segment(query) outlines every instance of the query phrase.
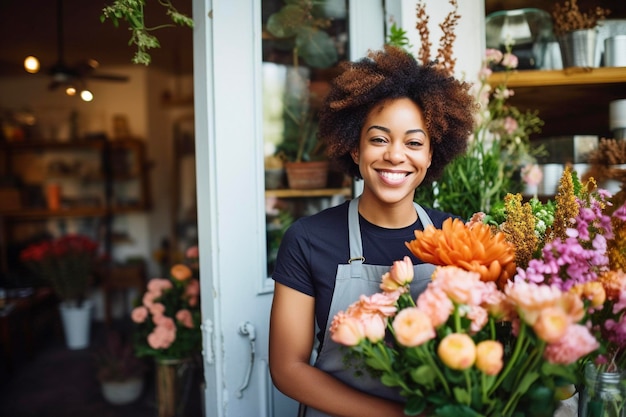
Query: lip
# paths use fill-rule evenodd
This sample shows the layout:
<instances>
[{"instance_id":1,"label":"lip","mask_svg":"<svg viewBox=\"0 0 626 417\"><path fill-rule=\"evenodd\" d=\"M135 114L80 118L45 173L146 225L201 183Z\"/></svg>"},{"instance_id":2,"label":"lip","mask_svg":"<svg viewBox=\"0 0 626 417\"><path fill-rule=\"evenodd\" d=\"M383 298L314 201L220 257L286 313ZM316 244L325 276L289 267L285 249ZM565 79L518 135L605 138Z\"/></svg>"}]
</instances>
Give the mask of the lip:
<instances>
[{"instance_id":1,"label":"lip","mask_svg":"<svg viewBox=\"0 0 626 417\"><path fill-rule=\"evenodd\" d=\"M398 185L402 184L407 181L408 176L411 174L410 172L401 170L382 170L380 169L375 171L378 173L379 178L384 182L389 185Z\"/></svg>"}]
</instances>

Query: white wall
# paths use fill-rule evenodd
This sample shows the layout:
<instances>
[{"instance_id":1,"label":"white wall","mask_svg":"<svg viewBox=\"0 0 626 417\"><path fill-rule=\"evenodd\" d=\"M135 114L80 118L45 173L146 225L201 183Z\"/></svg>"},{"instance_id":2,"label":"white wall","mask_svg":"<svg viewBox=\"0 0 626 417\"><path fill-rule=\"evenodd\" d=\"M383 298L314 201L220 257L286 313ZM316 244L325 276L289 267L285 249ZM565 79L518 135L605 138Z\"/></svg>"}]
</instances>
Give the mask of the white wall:
<instances>
[{"instance_id":1,"label":"white wall","mask_svg":"<svg viewBox=\"0 0 626 417\"><path fill-rule=\"evenodd\" d=\"M483 0L458 0L458 13L461 17L455 30L456 38L453 48L456 61L455 72L456 76L469 81L476 80L485 47L484 22L485 9ZM447 0L425 0L426 13L429 17L429 25L431 48L431 55L434 59L442 32L439 25L453 8ZM419 50L419 35L416 29L416 10L417 0L400 0L400 4L390 9L393 16L402 28L407 30L410 41L414 48L415 55Z\"/></svg>"}]
</instances>

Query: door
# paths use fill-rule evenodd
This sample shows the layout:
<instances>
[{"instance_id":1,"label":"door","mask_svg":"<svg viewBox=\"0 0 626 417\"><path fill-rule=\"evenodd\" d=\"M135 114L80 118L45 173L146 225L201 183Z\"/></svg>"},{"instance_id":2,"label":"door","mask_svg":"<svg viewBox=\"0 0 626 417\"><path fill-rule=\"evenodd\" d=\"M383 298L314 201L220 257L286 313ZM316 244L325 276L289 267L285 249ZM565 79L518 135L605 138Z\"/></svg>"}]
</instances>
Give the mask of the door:
<instances>
[{"instance_id":1,"label":"door","mask_svg":"<svg viewBox=\"0 0 626 417\"><path fill-rule=\"evenodd\" d=\"M273 281L267 277L262 110L262 53L261 48L262 16L262 0L193 0L194 34L194 81L198 216L204 344L203 349L205 372L205 415L213 417L235 417L294 416L298 405L281 395L272 386L268 370L268 330ZM380 48L384 41L383 1L377 0L349 1L350 30L349 45L351 58L363 56L368 48Z\"/></svg>"}]
</instances>

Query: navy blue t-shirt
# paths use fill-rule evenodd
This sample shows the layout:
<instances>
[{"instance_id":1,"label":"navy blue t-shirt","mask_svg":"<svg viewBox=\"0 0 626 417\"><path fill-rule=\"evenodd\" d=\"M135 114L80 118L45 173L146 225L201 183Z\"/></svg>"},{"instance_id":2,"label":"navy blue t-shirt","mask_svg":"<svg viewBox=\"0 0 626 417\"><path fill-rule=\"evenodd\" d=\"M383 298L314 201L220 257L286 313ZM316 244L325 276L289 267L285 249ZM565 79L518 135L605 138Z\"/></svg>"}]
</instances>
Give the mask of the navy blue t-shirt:
<instances>
[{"instance_id":1,"label":"navy blue t-shirt","mask_svg":"<svg viewBox=\"0 0 626 417\"><path fill-rule=\"evenodd\" d=\"M349 254L348 213L349 201L340 205L326 209L312 216L301 218L294 222L284 235L278 252L275 270L272 277L275 281L315 298L315 315L322 337L327 321L334 288L338 264L348 264ZM369 222L359 215L363 252L366 264L377 265L392 265L394 261L401 260L406 256L410 256L414 265L423 263L410 252L404 243L415 239L414 230L424 230L419 218L413 225L398 229L390 229L377 226ZM436 210L424 207L435 227L440 228L445 219L456 216Z\"/></svg>"}]
</instances>

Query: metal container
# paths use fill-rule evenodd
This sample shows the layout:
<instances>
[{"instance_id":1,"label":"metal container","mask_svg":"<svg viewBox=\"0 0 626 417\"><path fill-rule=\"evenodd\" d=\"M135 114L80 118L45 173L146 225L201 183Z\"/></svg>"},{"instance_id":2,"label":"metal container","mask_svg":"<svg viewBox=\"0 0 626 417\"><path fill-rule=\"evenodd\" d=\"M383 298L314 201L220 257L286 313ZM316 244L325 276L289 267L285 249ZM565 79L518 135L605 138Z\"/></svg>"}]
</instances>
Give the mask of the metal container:
<instances>
[{"instance_id":1,"label":"metal container","mask_svg":"<svg viewBox=\"0 0 626 417\"><path fill-rule=\"evenodd\" d=\"M558 36L558 40L561 52L563 65L564 68L573 67L595 67L595 58L597 37L597 33L595 29L583 29L581 30L575 30Z\"/></svg>"},{"instance_id":2,"label":"metal container","mask_svg":"<svg viewBox=\"0 0 626 417\"><path fill-rule=\"evenodd\" d=\"M618 35L609 37L604 40L604 65L607 67L626 67L626 34L624 35Z\"/></svg>"}]
</instances>

